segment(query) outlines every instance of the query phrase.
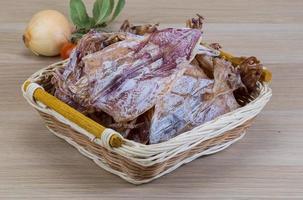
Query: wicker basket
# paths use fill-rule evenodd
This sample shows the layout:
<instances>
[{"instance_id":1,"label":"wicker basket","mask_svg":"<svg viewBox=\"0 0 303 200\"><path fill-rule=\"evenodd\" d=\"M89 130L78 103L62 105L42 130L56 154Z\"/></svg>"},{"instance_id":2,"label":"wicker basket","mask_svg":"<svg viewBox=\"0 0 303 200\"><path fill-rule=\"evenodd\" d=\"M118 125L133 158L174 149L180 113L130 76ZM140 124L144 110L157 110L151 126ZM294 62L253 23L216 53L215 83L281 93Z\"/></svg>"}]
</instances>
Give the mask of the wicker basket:
<instances>
[{"instance_id":1,"label":"wicker basket","mask_svg":"<svg viewBox=\"0 0 303 200\"><path fill-rule=\"evenodd\" d=\"M257 92L253 94L249 98L245 97L240 100L248 102L245 106L217 118L167 141L159 144L145 145L141 144L122 138L119 133L111 129L106 128L86 117L51 95L53 91L53 87L50 82L53 71L57 68L63 67L64 61L52 65L37 72L30 77L24 84L22 88L24 96L30 105L34 107L40 114L45 121L47 128L56 135L65 140L76 148L84 155L90 158L101 167L110 172L119 176L129 182L135 184L140 184L149 182L166 174L174 170L180 166L193 160L201 156L215 153L224 149L244 136L246 130L251 124L254 118L259 113L269 100L271 96L271 90L268 85L259 83Z\"/></svg>"}]
</instances>

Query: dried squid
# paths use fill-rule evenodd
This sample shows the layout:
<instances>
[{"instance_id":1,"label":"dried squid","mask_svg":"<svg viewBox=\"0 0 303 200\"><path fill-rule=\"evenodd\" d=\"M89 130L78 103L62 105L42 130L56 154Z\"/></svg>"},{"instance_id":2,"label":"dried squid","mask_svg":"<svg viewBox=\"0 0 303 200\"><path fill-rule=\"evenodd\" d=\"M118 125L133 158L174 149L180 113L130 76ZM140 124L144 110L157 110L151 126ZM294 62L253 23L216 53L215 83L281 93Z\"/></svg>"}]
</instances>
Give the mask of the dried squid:
<instances>
[{"instance_id":1,"label":"dried squid","mask_svg":"<svg viewBox=\"0 0 303 200\"><path fill-rule=\"evenodd\" d=\"M208 78L202 70L197 66L190 65L190 66L181 78L178 79L172 87L171 91L166 94L156 103L154 115L152 119L149 138L151 143L157 143L165 141L181 133L191 129L239 107L239 106L233 95L233 91L243 86L241 81L240 72L233 67L229 62L216 58L214 61L214 79Z\"/></svg>"},{"instance_id":2,"label":"dried squid","mask_svg":"<svg viewBox=\"0 0 303 200\"><path fill-rule=\"evenodd\" d=\"M92 30L88 33L79 41L77 46L75 50L71 54L69 62L62 68L57 70L53 75L52 83L53 83L56 89L54 95L66 103L84 113L88 113L90 112L87 108L80 105L77 99L83 98L83 92L85 92L85 89L82 83L81 78L83 75L84 64L82 58L89 54L99 51L108 46L116 42L121 41L127 38L136 37L136 36L132 34L122 33L108 33L100 32Z\"/></svg>"},{"instance_id":3,"label":"dried squid","mask_svg":"<svg viewBox=\"0 0 303 200\"><path fill-rule=\"evenodd\" d=\"M68 96L81 107L91 111L103 111L112 116L115 122L125 122L133 120L154 106L157 100L164 92L169 90L174 80L182 75L193 58L198 53L213 55L217 55L217 52L199 45L201 38L201 31L192 29L178 29L168 28L141 36L129 34L125 34L125 39L110 45L94 53L89 54L82 57L81 61L71 58L68 69L57 76L65 81L66 86L72 95ZM76 70L73 66L76 66Z\"/></svg>"},{"instance_id":4,"label":"dried squid","mask_svg":"<svg viewBox=\"0 0 303 200\"><path fill-rule=\"evenodd\" d=\"M126 138L143 143L157 143L165 141L181 133L191 129L239 107L232 92L240 88L246 88L243 84L240 76L248 62L240 68L233 67L231 63L215 57L219 54L215 47L209 48L201 45L201 31L197 29L176 29L172 28L157 30L156 26L147 26L142 29L126 24L124 28L129 32L103 33L92 31L81 39L76 49L72 54L70 60L64 68L59 70L54 74L53 80L56 90L54 95L100 123L118 131ZM190 22L198 27L202 26L201 20Z\"/></svg>"}]
</instances>

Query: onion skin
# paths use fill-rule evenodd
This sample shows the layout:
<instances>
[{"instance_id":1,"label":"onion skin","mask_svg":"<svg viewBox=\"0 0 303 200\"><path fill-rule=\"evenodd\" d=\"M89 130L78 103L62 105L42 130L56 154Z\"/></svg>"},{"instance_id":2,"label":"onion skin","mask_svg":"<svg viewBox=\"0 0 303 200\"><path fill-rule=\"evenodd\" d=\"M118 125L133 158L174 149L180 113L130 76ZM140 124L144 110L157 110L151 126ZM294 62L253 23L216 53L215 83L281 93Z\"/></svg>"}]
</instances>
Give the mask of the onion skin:
<instances>
[{"instance_id":1,"label":"onion skin","mask_svg":"<svg viewBox=\"0 0 303 200\"><path fill-rule=\"evenodd\" d=\"M30 49L33 53L37 55L50 56L55 56L60 54L60 51L63 45L68 42L71 36L71 27L68 21L64 15L59 12L55 10L45 10L39 12L33 16L24 32L23 36L23 40L26 47Z\"/></svg>"}]
</instances>

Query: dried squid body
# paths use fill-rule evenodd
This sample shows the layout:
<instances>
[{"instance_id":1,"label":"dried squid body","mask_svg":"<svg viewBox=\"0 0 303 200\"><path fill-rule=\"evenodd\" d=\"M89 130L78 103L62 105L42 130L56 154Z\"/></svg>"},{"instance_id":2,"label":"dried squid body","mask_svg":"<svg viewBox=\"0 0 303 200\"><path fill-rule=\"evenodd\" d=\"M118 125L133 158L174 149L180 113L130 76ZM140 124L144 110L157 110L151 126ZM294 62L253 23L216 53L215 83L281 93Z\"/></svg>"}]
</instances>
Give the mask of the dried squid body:
<instances>
[{"instance_id":1,"label":"dried squid body","mask_svg":"<svg viewBox=\"0 0 303 200\"><path fill-rule=\"evenodd\" d=\"M233 95L233 91L242 85L239 73L235 72L230 64L222 60L218 60L215 65L214 76L214 80L208 78L201 69L196 66L191 66L182 77L177 80L170 91L157 102L151 124L149 141L151 144L166 141L173 137L174 137L181 133L192 129L193 128L235 109L239 107Z\"/></svg>"},{"instance_id":2,"label":"dried squid body","mask_svg":"<svg viewBox=\"0 0 303 200\"><path fill-rule=\"evenodd\" d=\"M91 107L97 110L101 110L112 116L116 122L124 122L133 120L148 110L155 105L158 98L164 93L169 90L174 80L178 77L182 76L188 65L197 53L205 53L212 54L213 50L207 49L201 49L200 43L201 37L201 31L193 29L177 29L170 28L154 32L154 33L136 38L127 39L109 46L98 52L83 57L84 67L83 71L85 75L83 77L89 86L89 94L86 101L80 102L83 107Z\"/></svg>"},{"instance_id":3,"label":"dried squid body","mask_svg":"<svg viewBox=\"0 0 303 200\"><path fill-rule=\"evenodd\" d=\"M92 30L88 33L79 41L77 46L71 55L68 63L63 68L56 71L53 75L52 82L56 88L54 95L58 98L72 106L82 112L86 112L89 110L85 107L82 107L79 102L85 100L88 94L88 86L86 79L82 77L86 75L83 72L84 67L84 63L82 62L82 58L90 54L97 52L110 45L119 41L132 38L139 38L136 35L128 33L108 33L100 32Z\"/></svg>"},{"instance_id":4,"label":"dried squid body","mask_svg":"<svg viewBox=\"0 0 303 200\"><path fill-rule=\"evenodd\" d=\"M149 139L150 143L156 143L168 140L173 137L177 135L184 130L191 127L190 121L193 110L197 110L196 107L200 105L201 99L200 95L211 89L213 85L214 81L206 78L203 73L197 67L193 66L189 66L189 68L184 75L177 80L174 84L170 92L163 96L157 103L155 107L155 112L152 119L150 131L150 135Z\"/></svg>"}]
</instances>

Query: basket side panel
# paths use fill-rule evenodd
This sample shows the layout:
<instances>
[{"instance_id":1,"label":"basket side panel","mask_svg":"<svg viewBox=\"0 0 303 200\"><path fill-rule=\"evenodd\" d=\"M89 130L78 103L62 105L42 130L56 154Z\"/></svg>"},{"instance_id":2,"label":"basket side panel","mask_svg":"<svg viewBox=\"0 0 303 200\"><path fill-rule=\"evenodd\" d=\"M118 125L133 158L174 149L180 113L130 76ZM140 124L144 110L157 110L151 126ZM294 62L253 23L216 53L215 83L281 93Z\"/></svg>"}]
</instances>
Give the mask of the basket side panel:
<instances>
[{"instance_id":1,"label":"basket side panel","mask_svg":"<svg viewBox=\"0 0 303 200\"><path fill-rule=\"evenodd\" d=\"M216 137L207 140L200 143L192 148L180 153L169 159L163 162L158 163L150 166L142 166L137 163L135 163L126 157L122 156L107 149L97 144L84 135L76 131L69 126L59 121L51 115L38 111L44 120L47 126L53 131L70 139L76 143L87 151L94 156L93 160L97 159L107 165L115 171L120 174L125 174L121 177L129 181L130 179L134 182L142 182L150 180L165 174L166 171L172 171L169 169L176 168L181 164L179 163L184 163L188 162L192 160L191 158L195 159L197 154L198 155L204 152L204 155L210 154L223 149L219 147L235 140L243 135L246 129L252 124L252 120L247 121L241 125Z\"/></svg>"}]
</instances>

